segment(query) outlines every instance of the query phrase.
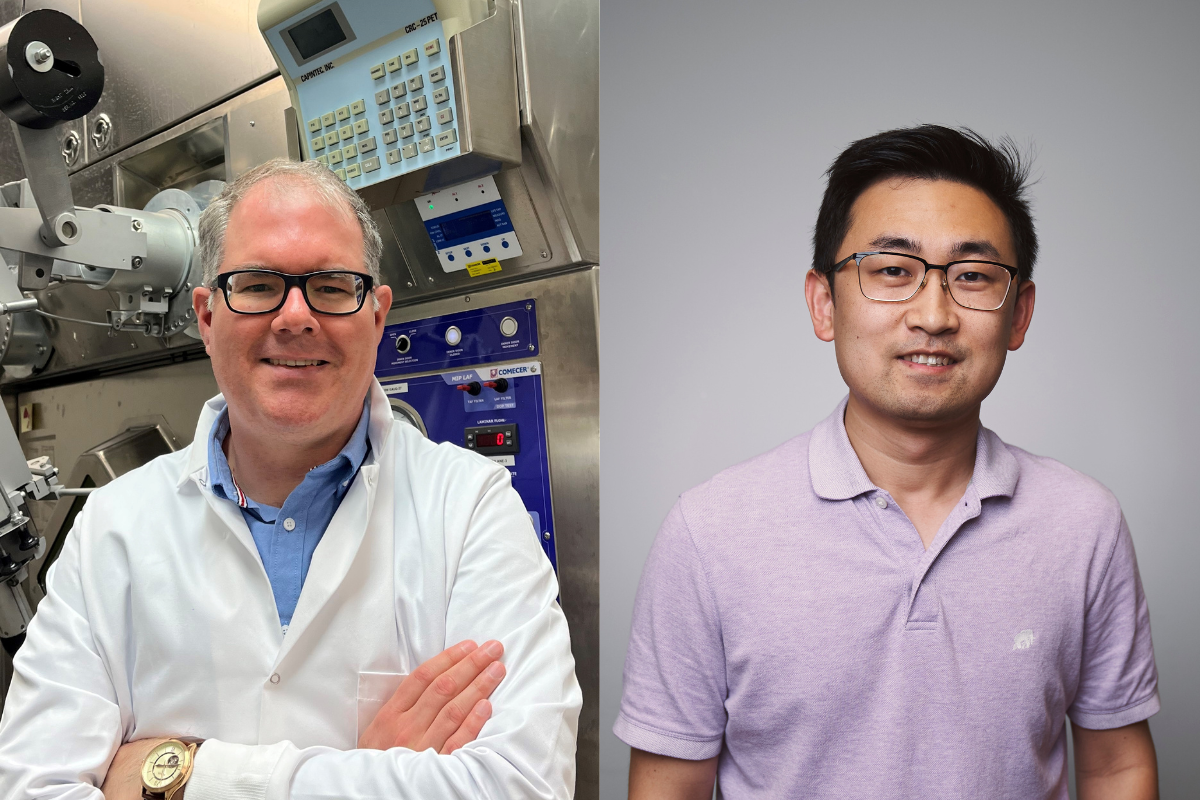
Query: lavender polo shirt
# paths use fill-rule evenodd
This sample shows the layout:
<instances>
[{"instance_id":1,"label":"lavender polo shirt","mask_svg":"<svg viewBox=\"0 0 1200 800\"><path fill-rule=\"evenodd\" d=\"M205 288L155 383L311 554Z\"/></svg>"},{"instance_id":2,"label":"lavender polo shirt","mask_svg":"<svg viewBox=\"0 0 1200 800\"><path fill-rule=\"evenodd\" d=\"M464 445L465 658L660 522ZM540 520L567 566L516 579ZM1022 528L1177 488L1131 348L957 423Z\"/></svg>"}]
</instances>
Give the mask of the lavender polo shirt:
<instances>
[{"instance_id":1,"label":"lavender polo shirt","mask_svg":"<svg viewBox=\"0 0 1200 800\"><path fill-rule=\"evenodd\" d=\"M927 550L901 508L868 479L844 431L844 400L835 413L810 431L683 494L658 533L640 583L624 676L624 694L614 733L633 748L695 761L719 755L719 787L726 798L1067 798L1065 716L1084 728L1109 729L1146 719L1160 709L1148 614L1129 531L1115 497L1097 482L1059 463L1010 446L981 426L972 481Z\"/></svg>"}]
</instances>

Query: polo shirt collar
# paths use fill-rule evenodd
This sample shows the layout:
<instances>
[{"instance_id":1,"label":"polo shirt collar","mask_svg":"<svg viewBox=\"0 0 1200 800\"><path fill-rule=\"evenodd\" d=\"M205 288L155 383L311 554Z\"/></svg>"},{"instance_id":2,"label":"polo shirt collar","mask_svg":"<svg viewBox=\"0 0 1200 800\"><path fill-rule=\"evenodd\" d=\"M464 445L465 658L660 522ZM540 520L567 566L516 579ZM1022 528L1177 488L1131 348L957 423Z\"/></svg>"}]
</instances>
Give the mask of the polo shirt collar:
<instances>
[{"instance_id":1,"label":"polo shirt collar","mask_svg":"<svg viewBox=\"0 0 1200 800\"><path fill-rule=\"evenodd\" d=\"M827 500L846 500L877 489L867 475L849 440L844 421L848 395L839 404L832 414L812 429L809 446L809 469L813 490L818 497ZM978 432L976 459L972 479L972 483L980 500L1000 496L1011 497L1015 491L1019 475L1019 466L1015 457L995 433L981 425Z\"/></svg>"}]
</instances>

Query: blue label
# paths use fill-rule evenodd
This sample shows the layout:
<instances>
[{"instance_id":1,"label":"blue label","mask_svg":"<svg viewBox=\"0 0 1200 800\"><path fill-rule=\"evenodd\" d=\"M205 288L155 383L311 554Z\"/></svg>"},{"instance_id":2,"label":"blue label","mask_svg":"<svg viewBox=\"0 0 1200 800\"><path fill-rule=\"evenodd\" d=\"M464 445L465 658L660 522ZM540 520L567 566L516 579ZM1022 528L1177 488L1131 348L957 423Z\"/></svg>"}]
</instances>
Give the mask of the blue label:
<instances>
[{"instance_id":1,"label":"blue label","mask_svg":"<svg viewBox=\"0 0 1200 800\"><path fill-rule=\"evenodd\" d=\"M391 376L503 361L513 361L536 356L539 351L535 300L527 300L387 326L377 352L376 375ZM506 337L501 330L507 318L516 324L516 332ZM460 383L479 378L456 381ZM501 375L483 378L505 377Z\"/></svg>"}]
</instances>

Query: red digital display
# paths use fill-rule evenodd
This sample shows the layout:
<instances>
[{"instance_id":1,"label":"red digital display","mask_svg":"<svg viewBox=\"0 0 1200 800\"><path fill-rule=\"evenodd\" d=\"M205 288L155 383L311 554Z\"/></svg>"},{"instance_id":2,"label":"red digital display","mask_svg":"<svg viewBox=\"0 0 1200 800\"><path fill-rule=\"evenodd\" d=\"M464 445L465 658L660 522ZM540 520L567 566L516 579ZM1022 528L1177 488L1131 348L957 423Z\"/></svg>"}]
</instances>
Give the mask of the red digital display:
<instances>
[{"instance_id":1,"label":"red digital display","mask_svg":"<svg viewBox=\"0 0 1200 800\"><path fill-rule=\"evenodd\" d=\"M504 435L502 431L497 433L478 433L475 437L475 442L477 447L499 447L504 445Z\"/></svg>"}]
</instances>

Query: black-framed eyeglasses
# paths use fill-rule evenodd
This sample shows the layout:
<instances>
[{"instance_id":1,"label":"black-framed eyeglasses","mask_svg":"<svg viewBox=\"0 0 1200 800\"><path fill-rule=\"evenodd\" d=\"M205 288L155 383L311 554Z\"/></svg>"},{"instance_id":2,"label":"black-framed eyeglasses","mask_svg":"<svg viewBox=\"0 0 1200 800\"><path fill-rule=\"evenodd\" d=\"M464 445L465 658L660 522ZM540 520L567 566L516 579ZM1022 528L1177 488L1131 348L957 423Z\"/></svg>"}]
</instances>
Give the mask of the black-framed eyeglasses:
<instances>
[{"instance_id":1,"label":"black-framed eyeglasses","mask_svg":"<svg viewBox=\"0 0 1200 800\"><path fill-rule=\"evenodd\" d=\"M262 314L274 312L282 307L291 288L298 286L309 308L314 312L327 315L349 315L359 311L373 285L371 276L355 272L338 270L319 271L305 274L290 274L260 269L246 269L222 273L217 276L217 286L221 291L230 310L240 314Z\"/></svg>"},{"instance_id":2,"label":"black-framed eyeglasses","mask_svg":"<svg viewBox=\"0 0 1200 800\"><path fill-rule=\"evenodd\" d=\"M833 272L838 271L851 261L855 261L858 271L860 289L865 298L882 302L902 302L912 298L924 287L929 270L942 270L945 276L944 283L954 301L962 307L974 310L995 311L1003 306L1014 280L1020 280L1017 268L997 262L978 260L954 261L944 265L932 264L919 257L907 254L882 251L856 252L834 265Z\"/></svg>"}]
</instances>

